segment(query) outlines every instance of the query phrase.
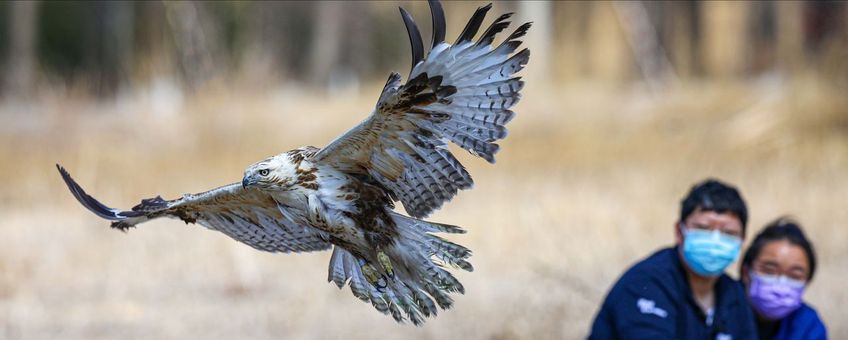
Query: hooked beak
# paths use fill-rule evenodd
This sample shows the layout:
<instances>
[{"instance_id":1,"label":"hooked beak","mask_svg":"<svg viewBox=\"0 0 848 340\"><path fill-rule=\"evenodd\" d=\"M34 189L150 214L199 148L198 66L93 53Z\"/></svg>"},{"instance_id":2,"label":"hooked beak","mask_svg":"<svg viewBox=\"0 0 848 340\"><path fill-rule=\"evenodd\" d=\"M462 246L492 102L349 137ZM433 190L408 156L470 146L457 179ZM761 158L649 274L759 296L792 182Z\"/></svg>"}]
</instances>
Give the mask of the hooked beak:
<instances>
[{"instance_id":1,"label":"hooked beak","mask_svg":"<svg viewBox=\"0 0 848 340\"><path fill-rule=\"evenodd\" d=\"M256 183L255 178L254 180L253 176L247 175L243 178L242 183L243 189L247 189L250 186Z\"/></svg>"}]
</instances>

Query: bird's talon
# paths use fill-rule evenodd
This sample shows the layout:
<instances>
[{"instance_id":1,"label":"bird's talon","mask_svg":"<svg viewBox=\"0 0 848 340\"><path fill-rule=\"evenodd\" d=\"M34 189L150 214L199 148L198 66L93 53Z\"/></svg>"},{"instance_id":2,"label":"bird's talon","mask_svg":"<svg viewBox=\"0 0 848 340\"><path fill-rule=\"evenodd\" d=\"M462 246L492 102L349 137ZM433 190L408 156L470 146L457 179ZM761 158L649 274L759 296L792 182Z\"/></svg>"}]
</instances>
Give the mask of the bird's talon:
<instances>
[{"instance_id":1,"label":"bird's talon","mask_svg":"<svg viewBox=\"0 0 848 340\"><path fill-rule=\"evenodd\" d=\"M385 270L389 277L393 278L394 276L393 267L389 258L383 251L377 251L377 257L378 261L383 269Z\"/></svg>"},{"instance_id":2,"label":"bird's talon","mask_svg":"<svg viewBox=\"0 0 848 340\"><path fill-rule=\"evenodd\" d=\"M381 280L381 276L374 266L368 263L362 263L361 266L361 270L363 274L370 284L377 286L377 283Z\"/></svg>"}]
</instances>

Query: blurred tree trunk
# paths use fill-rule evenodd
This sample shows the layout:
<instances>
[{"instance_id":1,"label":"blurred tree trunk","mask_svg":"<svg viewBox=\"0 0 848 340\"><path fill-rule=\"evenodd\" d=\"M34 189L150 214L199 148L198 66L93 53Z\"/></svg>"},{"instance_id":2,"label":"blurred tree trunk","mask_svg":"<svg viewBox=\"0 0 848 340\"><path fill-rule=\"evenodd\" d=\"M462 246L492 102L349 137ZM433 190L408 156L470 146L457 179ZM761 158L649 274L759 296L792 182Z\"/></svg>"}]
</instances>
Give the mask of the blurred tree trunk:
<instances>
[{"instance_id":1,"label":"blurred tree trunk","mask_svg":"<svg viewBox=\"0 0 848 340\"><path fill-rule=\"evenodd\" d=\"M135 3L136 20L134 33L135 39L133 57L137 62L132 65L136 71L133 76L141 78L132 80L150 81L154 78L165 75L172 76L174 67L172 55L173 51L169 43L165 8L163 2L145 1Z\"/></svg>"},{"instance_id":2,"label":"blurred tree trunk","mask_svg":"<svg viewBox=\"0 0 848 340\"><path fill-rule=\"evenodd\" d=\"M777 67L786 72L793 74L797 73L800 69L803 62L803 53L802 2L791 1L776 3L776 17L777 57L776 59Z\"/></svg>"},{"instance_id":3,"label":"blurred tree trunk","mask_svg":"<svg viewBox=\"0 0 848 340\"><path fill-rule=\"evenodd\" d=\"M511 27L514 29L525 22L533 21L532 33L527 35L522 39L526 42L526 46L532 46L532 64L526 70L528 78L543 80L550 80L550 76L552 76L551 53L555 45L553 39L553 3L546 1L525 1L520 3L519 7L517 10L520 16Z\"/></svg>"},{"instance_id":4,"label":"blurred tree trunk","mask_svg":"<svg viewBox=\"0 0 848 340\"><path fill-rule=\"evenodd\" d=\"M89 27L92 31L87 35L88 69L93 70L94 92L101 97L114 96L121 88L127 85L133 57L134 40L133 29L134 8L132 3L118 1L94 2L94 19Z\"/></svg>"},{"instance_id":5,"label":"blurred tree trunk","mask_svg":"<svg viewBox=\"0 0 848 340\"><path fill-rule=\"evenodd\" d=\"M223 58L219 47L220 43L219 35L214 22L201 4L191 1L174 2L166 1L165 6L168 23L173 39L184 81L189 90L194 90L203 85L206 81L219 74L220 70L218 59Z\"/></svg>"},{"instance_id":6,"label":"blurred tree trunk","mask_svg":"<svg viewBox=\"0 0 848 340\"><path fill-rule=\"evenodd\" d=\"M634 57L635 62L642 74L642 78L654 94L658 96L662 93L667 83L675 81L677 78L665 49L661 44L658 29L653 23L644 2L619 2L613 4ZM662 7L655 7L660 12ZM655 2L655 6L663 5Z\"/></svg>"},{"instance_id":7,"label":"blurred tree trunk","mask_svg":"<svg viewBox=\"0 0 848 340\"><path fill-rule=\"evenodd\" d=\"M626 40L621 25L617 18L613 3L605 2L592 3L588 32L590 55L589 64L592 75L606 82L619 83L625 80L631 75L632 59L632 54L628 53Z\"/></svg>"},{"instance_id":8,"label":"blurred tree trunk","mask_svg":"<svg viewBox=\"0 0 848 340\"><path fill-rule=\"evenodd\" d=\"M554 53L556 60L553 65L557 70L557 79L572 80L585 76L589 68L589 57L587 49L589 19L590 8L595 4L588 2L563 1L554 3L554 34L557 34Z\"/></svg>"},{"instance_id":9,"label":"blurred tree trunk","mask_svg":"<svg viewBox=\"0 0 848 340\"><path fill-rule=\"evenodd\" d=\"M370 3L362 3L352 7L346 12L348 13L346 22L350 36L347 40L346 48L349 53L350 64L355 74L359 74L361 78L368 78L372 76L375 68L373 54L374 50L372 38L373 34L373 24L375 14ZM376 77L382 77L381 74Z\"/></svg>"},{"instance_id":10,"label":"blurred tree trunk","mask_svg":"<svg viewBox=\"0 0 848 340\"><path fill-rule=\"evenodd\" d=\"M6 80L7 95L11 97L25 98L31 96L35 86L35 61L36 14L39 3L35 1L14 1L9 4L10 8L9 29L10 41Z\"/></svg>"},{"instance_id":11,"label":"blurred tree trunk","mask_svg":"<svg viewBox=\"0 0 848 340\"><path fill-rule=\"evenodd\" d=\"M750 4L743 2L706 2L702 4L703 13L703 29L705 60L705 69L710 76L721 78L732 78L740 76L745 71L750 54L748 43L749 36L746 21Z\"/></svg>"},{"instance_id":12,"label":"blurred tree trunk","mask_svg":"<svg viewBox=\"0 0 848 340\"><path fill-rule=\"evenodd\" d=\"M843 84L848 83L848 63L846 63L845 51L848 50L848 14L848 4L843 1L819 1L815 2L803 2L802 7L805 57L805 62L825 78L838 81Z\"/></svg>"},{"instance_id":13,"label":"blurred tree trunk","mask_svg":"<svg viewBox=\"0 0 848 340\"><path fill-rule=\"evenodd\" d=\"M745 67L754 73L762 73L774 69L776 62L777 39L776 16L776 3L772 2L753 2L749 8L749 16L747 20L750 31L746 45L750 51L750 59Z\"/></svg>"},{"instance_id":14,"label":"blurred tree trunk","mask_svg":"<svg viewBox=\"0 0 848 340\"><path fill-rule=\"evenodd\" d=\"M310 50L309 80L316 86L326 88L329 84L330 77L339 59L342 34L342 22L344 13L345 3L339 2L321 1L314 4L318 7L313 21L314 29L314 36L311 42L312 44Z\"/></svg>"},{"instance_id":15,"label":"blurred tree trunk","mask_svg":"<svg viewBox=\"0 0 848 340\"><path fill-rule=\"evenodd\" d=\"M664 14L666 28L663 33L663 37L672 63L677 75L683 78L690 78L694 76L699 72L697 55L699 55L698 44L699 37L698 32L698 4L694 2L682 1L677 2L664 2L663 5L666 10Z\"/></svg>"},{"instance_id":16,"label":"blurred tree trunk","mask_svg":"<svg viewBox=\"0 0 848 340\"><path fill-rule=\"evenodd\" d=\"M246 41L246 50L241 69L242 75L252 84L262 86L266 85L287 72L279 57L283 52L282 45L287 38L283 29L290 14L285 11L285 3L270 1L258 1L250 4L250 11L252 20L248 21L244 36Z\"/></svg>"}]
</instances>

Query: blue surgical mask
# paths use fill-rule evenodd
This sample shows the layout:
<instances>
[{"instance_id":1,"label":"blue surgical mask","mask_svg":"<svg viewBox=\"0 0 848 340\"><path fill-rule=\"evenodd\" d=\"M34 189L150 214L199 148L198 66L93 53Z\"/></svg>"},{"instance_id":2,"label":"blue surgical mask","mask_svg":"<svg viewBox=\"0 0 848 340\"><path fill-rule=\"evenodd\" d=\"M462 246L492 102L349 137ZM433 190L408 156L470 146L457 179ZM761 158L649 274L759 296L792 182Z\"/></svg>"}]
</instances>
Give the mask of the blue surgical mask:
<instances>
[{"instance_id":1,"label":"blue surgical mask","mask_svg":"<svg viewBox=\"0 0 848 340\"><path fill-rule=\"evenodd\" d=\"M726 235L717 230L685 229L681 228L684 236L683 246L682 250L685 261L692 270L699 275L709 277L719 276L724 270L728 266L735 260L739 253L741 245L741 239L733 236Z\"/></svg>"}]
</instances>

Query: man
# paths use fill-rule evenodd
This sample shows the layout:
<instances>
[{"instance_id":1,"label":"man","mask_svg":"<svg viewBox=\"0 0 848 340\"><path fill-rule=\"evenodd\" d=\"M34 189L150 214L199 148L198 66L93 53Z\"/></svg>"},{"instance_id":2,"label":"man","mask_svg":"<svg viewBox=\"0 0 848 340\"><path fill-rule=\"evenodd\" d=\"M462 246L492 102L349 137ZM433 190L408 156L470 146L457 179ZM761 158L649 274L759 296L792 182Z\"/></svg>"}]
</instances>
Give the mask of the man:
<instances>
[{"instance_id":1,"label":"man","mask_svg":"<svg viewBox=\"0 0 848 340\"><path fill-rule=\"evenodd\" d=\"M741 286L725 274L724 270L737 257L744 238L747 219L747 207L736 189L716 180L707 180L694 186L682 202L679 220L675 224L676 246L659 251L630 268L611 289L594 321L589 339L756 339L755 321Z\"/></svg>"}]
</instances>

